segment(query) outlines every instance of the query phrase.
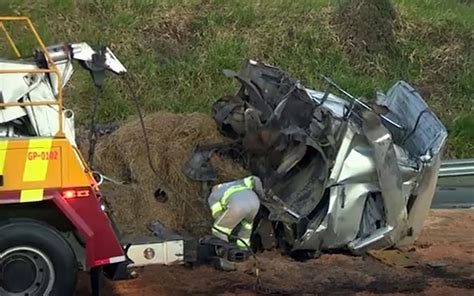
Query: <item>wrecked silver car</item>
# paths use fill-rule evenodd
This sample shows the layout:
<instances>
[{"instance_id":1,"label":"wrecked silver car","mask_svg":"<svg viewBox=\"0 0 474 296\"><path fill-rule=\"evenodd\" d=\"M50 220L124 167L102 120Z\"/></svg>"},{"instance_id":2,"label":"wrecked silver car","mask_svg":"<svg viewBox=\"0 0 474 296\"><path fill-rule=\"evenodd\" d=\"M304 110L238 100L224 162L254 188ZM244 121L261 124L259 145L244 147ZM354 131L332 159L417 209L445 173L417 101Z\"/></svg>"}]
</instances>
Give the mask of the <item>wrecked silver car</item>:
<instances>
[{"instance_id":1,"label":"wrecked silver car","mask_svg":"<svg viewBox=\"0 0 474 296\"><path fill-rule=\"evenodd\" d=\"M185 173L193 179L205 182L215 177L208 161L210 153L217 151L228 151L230 156L242 161L249 171L263 179L268 194L255 224L253 242L260 249L283 248L293 255L315 256L322 251L347 249L356 254L371 250L412 243L420 233L434 195L440 163L440 155L447 137L446 129L415 89L403 81L399 81L386 93L378 92L375 103L368 103L351 95L328 78L320 76L328 86L326 91L308 89L280 69L253 61L246 61L239 72L225 70L224 75L239 80L241 87L237 94L223 97L213 105L213 115L221 132L234 141L229 145L198 147L185 168ZM331 88L342 95L331 94Z\"/></svg>"}]
</instances>

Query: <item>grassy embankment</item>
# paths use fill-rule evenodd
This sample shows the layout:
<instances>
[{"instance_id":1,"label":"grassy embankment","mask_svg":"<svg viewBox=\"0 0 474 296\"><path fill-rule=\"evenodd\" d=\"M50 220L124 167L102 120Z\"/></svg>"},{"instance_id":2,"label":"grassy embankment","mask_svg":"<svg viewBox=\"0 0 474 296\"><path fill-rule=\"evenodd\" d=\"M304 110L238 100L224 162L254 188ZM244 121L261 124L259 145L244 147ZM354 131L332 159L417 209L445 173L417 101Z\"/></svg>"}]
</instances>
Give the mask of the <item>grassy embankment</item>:
<instances>
[{"instance_id":1,"label":"grassy embankment","mask_svg":"<svg viewBox=\"0 0 474 296\"><path fill-rule=\"evenodd\" d=\"M448 155L458 157L474 157L474 4L460 0L394 0L395 13L379 5L368 14L355 4L349 11L338 8L343 1L314 0L294 1L222 1L213 0L193 1L109 0L97 1L40 0L36 1L16 0L0 0L0 15L26 15L31 17L48 45L60 41L99 43L109 43L116 54L139 80L140 98L147 112L163 109L179 112L209 112L209 105L219 97L237 89L237 84L221 75L221 70L225 68L237 69L244 58L255 58L283 67L308 86L318 86L313 73L317 70L330 76L354 94L372 98L375 88L386 89L399 79L405 79L419 89L450 130ZM121 80L111 79L106 86L100 109L100 121L105 122L124 120L135 113L129 96ZM76 110L80 123L88 117L93 90L87 73L78 71L66 93L68 106ZM20 47L25 48L31 44L25 40L20 40Z\"/></svg>"}]
</instances>

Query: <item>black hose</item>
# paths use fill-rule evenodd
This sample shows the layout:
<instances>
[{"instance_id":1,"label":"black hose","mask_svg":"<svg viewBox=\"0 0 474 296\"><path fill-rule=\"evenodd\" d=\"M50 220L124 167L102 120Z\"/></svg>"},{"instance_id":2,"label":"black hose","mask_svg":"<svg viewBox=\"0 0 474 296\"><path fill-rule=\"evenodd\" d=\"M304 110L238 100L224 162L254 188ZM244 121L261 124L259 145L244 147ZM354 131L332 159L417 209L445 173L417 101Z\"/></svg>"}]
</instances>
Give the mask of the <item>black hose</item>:
<instances>
[{"instance_id":1,"label":"black hose","mask_svg":"<svg viewBox=\"0 0 474 296\"><path fill-rule=\"evenodd\" d=\"M132 98L138 114L142 131L149 165L151 169L155 175L159 176L158 172L154 166L152 159L148 136L147 134L142 112L138 99L138 94L132 94ZM241 242L248 250L250 254L254 260L254 264L256 279L256 289L259 291L267 291L263 286L260 274L260 265L256 255L247 243L242 239L238 237L233 235L229 235L225 233L216 227L212 226L213 229L219 232L224 234L230 238ZM184 198L180 197L183 202L199 217L204 220L206 220L206 218L202 213L198 211L191 205L189 201ZM134 77L127 73L128 77L123 78L125 82L129 92L132 93L133 87L132 83L134 79Z\"/></svg>"},{"instance_id":2,"label":"black hose","mask_svg":"<svg viewBox=\"0 0 474 296\"><path fill-rule=\"evenodd\" d=\"M94 156L95 152L95 148L97 140L96 125L96 120L101 91L101 87L96 85L96 97L95 95L93 106L91 120L90 124L89 137L88 164L91 169L93 169Z\"/></svg>"},{"instance_id":3,"label":"black hose","mask_svg":"<svg viewBox=\"0 0 474 296\"><path fill-rule=\"evenodd\" d=\"M144 138L144 140L146 151L148 161L150 168L153 172L155 175L159 176L158 172L154 166L151 155L150 146L146 129L143 116L141 109L139 105L138 96L136 95L132 95L132 99L134 100L134 104L136 108ZM132 91L133 87L131 84L131 80L129 79L124 79L130 93ZM129 75L131 74L126 74ZM131 77L133 76L128 76Z\"/></svg>"}]
</instances>

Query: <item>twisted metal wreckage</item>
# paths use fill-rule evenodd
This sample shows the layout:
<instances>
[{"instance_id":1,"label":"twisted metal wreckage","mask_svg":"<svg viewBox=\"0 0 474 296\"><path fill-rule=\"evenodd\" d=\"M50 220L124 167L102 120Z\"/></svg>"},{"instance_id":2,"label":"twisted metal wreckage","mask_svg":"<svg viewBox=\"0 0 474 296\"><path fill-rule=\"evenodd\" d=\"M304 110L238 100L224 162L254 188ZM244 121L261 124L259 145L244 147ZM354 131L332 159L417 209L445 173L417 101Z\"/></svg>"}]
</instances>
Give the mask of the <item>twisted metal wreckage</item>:
<instances>
[{"instance_id":1,"label":"twisted metal wreckage","mask_svg":"<svg viewBox=\"0 0 474 296\"><path fill-rule=\"evenodd\" d=\"M255 224L253 242L260 250L281 247L292 255L315 256L321 251L347 249L357 255L370 250L412 243L418 237L434 196L440 164L440 155L447 137L447 131L416 90L404 81L397 82L386 94L377 91L376 104L368 104L345 91L328 78L320 75L328 86L328 90L322 91L309 89L280 69L250 60L244 63L239 73L225 69L224 74L239 81L242 85L236 95L223 97L213 105L214 118L221 132L234 141L230 144L214 144L197 147L184 169L187 177L206 183L217 178L208 159L213 152L225 153L244 161L249 170L263 179L268 193ZM329 88L336 88L347 100L330 93Z\"/></svg>"}]
</instances>

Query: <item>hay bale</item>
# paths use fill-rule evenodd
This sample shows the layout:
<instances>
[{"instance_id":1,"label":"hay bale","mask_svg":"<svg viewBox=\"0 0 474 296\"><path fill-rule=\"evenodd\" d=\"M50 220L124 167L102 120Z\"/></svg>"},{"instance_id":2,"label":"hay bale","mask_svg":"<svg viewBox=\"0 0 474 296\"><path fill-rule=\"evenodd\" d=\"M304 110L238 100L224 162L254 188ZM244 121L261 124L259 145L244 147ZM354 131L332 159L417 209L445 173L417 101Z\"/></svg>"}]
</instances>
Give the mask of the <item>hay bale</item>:
<instances>
[{"instance_id":1,"label":"hay bale","mask_svg":"<svg viewBox=\"0 0 474 296\"><path fill-rule=\"evenodd\" d=\"M116 224L119 234L123 236L137 236L148 235L149 233L146 227L146 223L140 223L146 215L150 215L146 211L149 205L150 200L145 198L140 198L140 193L134 185L119 185L106 182L101 186L101 190L104 195L106 203L106 208L109 214L109 218Z\"/></svg>"},{"instance_id":2,"label":"hay bale","mask_svg":"<svg viewBox=\"0 0 474 296\"><path fill-rule=\"evenodd\" d=\"M125 234L141 234L143 230L142 225L158 220L166 226L179 231L186 231L195 235L201 235L210 231L210 216L200 183L191 180L184 175L182 171L183 166L190 157L193 149L196 145L227 141L219 132L213 120L209 115L196 113L188 114L176 114L165 112L158 112L145 117L144 121L148 136L152 161L159 175L153 172L149 165L143 134L138 120L132 121L124 125L97 146L96 155L96 166L105 175L129 182L134 185L122 186L103 186L103 190L112 211L111 215L120 229ZM243 177L248 174L242 167L231 160L215 155L211 161L221 182ZM154 198L154 194L159 189L164 191L168 197L168 201L164 203L157 202Z\"/></svg>"}]
</instances>

